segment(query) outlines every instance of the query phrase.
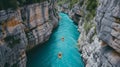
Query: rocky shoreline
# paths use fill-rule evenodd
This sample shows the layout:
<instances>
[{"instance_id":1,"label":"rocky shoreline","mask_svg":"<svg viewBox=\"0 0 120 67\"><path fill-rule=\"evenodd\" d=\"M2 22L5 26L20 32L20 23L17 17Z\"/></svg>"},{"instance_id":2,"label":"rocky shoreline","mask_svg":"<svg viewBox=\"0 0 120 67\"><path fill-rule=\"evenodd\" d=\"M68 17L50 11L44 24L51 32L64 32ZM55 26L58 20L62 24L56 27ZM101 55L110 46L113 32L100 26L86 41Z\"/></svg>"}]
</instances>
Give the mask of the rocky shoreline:
<instances>
[{"instance_id":1,"label":"rocky shoreline","mask_svg":"<svg viewBox=\"0 0 120 67\"><path fill-rule=\"evenodd\" d=\"M120 0L111 0L113 1L107 0L98 0L94 2L92 0L92 4L91 5L91 0L80 0L79 2L75 3L72 6L72 8L69 8L69 4L71 6L70 4L73 4L68 2L64 4L60 7L58 7L58 11L63 11L63 12L68 14L78 25L78 31L80 32L80 36L78 40L78 45L80 48L81 55L83 58L84 62L86 66L84 67L120 67L120 63L119 65L120 59ZM57 27L59 18L56 5L57 3L55 0L53 3L53 1L49 3L45 1L45 2L28 5L17 9L18 10L10 10L12 9L5 10L1 10L0 13L0 61L0 67L8 67L6 66L15 67L26 67L26 62L27 60L25 51L31 49L37 45L43 43L48 40L54 28ZM94 8L95 9L90 9L90 8Z\"/></svg>"},{"instance_id":2,"label":"rocky shoreline","mask_svg":"<svg viewBox=\"0 0 120 67\"><path fill-rule=\"evenodd\" d=\"M96 14L91 20L87 21L87 26L86 23L86 19L91 18L89 17L85 19L85 18L89 12L89 11L85 10L87 9L86 6L88 6L84 3L88 1L85 0L82 6L81 6L78 4L74 4L74 7L70 10L66 5L64 6L63 4L63 8L68 8L63 12L67 12L72 19L76 22L77 22L79 27L78 30L80 32L80 36L78 40L78 44L80 48L81 55L83 58L84 62L86 66L84 67L120 67L120 63L119 65L120 59L119 49L120 43L119 35L120 33L120 24L119 19L120 11L120 1L118 0L114 1L104 0L99 0L98 4L99 4L96 10L97 13ZM81 17L78 17L74 14L77 12L77 8L80 12L81 13L77 13L81 15ZM82 16L81 10L85 11L84 12L84 13ZM77 21L76 18L79 18ZM75 12L74 10L75 8ZM86 28L87 27L89 28Z\"/></svg>"},{"instance_id":3,"label":"rocky shoreline","mask_svg":"<svg viewBox=\"0 0 120 67\"><path fill-rule=\"evenodd\" d=\"M45 2L33 4L22 7L15 10L7 9L9 10L1 10L0 13L0 45L0 67L26 67L27 58L26 57L26 50L32 49L32 48L41 43L43 43L48 40L52 32L53 28L55 28L56 27L58 23L58 19L57 12L55 14L55 3L51 2L51 4L50 5L47 1L43 1Z\"/></svg>"}]
</instances>

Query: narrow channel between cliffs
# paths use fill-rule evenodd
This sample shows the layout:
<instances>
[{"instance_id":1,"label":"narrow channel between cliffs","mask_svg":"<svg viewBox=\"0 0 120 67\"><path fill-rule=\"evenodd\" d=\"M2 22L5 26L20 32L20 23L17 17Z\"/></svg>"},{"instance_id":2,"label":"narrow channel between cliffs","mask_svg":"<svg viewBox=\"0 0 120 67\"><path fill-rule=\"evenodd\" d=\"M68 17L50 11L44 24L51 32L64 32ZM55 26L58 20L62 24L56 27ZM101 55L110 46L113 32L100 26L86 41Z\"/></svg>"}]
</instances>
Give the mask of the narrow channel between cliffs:
<instances>
[{"instance_id":1,"label":"narrow channel between cliffs","mask_svg":"<svg viewBox=\"0 0 120 67\"><path fill-rule=\"evenodd\" d=\"M77 43L78 38L80 33L77 31L77 27L69 17L67 14L63 13L59 13L60 18L59 23L59 27L58 25L57 29L54 30L53 33L50 38L49 41L46 42L46 43L41 46L39 46L34 49L33 49L27 53L27 67L84 67L84 64L82 59L78 50Z\"/></svg>"}]
</instances>

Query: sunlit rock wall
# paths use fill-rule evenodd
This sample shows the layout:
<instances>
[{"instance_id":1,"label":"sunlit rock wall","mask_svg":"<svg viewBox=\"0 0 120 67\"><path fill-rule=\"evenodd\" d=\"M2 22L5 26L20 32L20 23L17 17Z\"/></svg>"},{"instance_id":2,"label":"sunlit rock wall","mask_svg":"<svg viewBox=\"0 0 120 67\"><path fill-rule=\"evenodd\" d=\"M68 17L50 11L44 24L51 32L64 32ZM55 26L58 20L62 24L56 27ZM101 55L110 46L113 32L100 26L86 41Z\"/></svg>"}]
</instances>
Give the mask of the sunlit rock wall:
<instances>
[{"instance_id":1,"label":"sunlit rock wall","mask_svg":"<svg viewBox=\"0 0 120 67\"><path fill-rule=\"evenodd\" d=\"M100 0L100 5L97 10L96 23L97 21L97 31L99 39L100 39L106 43L108 45L114 49L118 52L120 53L120 47L119 49L120 45L120 15L119 17L120 13L120 1L119 0L113 1L115 0L109 1L107 0L103 1L105 0Z\"/></svg>"},{"instance_id":2,"label":"sunlit rock wall","mask_svg":"<svg viewBox=\"0 0 120 67\"><path fill-rule=\"evenodd\" d=\"M4 10L0 11L0 67L26 67L26 63L27 59L26 60L26 55L25 51L31 49L37 45L44 42L48 40L51 34L54 27L57 26L58 20L58 15L52 12L55 10L55 8L53 2L48 3L46 0L45 2L39 3L34 4L25 6L17 9L18 10L13 10L7 9L9 10ZM51 9L50 7L51 5ZM50 10L51 12L49 12Z\"/></svg>"},{"instance_id":3,"label":"sunlit rock wall","mask_svg":"<svg viewBox=\"0 0 120 67\"><path fill-rule=\"evenodd\" d=\"M120 39L119 40L120 34L120 20L119 22L120 16L119 17L120 11L120 0L99 0L98 9L97 7L96 13L97 11L96 15L94 19L90 21L91 23L91 21L97 25L95 27L91 27L91 28L88 32L88 34L86 34L86 31L84 29L84 24L82 20L80 20L79 25L79 30L81 33L79 40L80 48L81 53L82 51L82 56L86 65L86 67L120 67Z\"/></svg>"}]
</instances>

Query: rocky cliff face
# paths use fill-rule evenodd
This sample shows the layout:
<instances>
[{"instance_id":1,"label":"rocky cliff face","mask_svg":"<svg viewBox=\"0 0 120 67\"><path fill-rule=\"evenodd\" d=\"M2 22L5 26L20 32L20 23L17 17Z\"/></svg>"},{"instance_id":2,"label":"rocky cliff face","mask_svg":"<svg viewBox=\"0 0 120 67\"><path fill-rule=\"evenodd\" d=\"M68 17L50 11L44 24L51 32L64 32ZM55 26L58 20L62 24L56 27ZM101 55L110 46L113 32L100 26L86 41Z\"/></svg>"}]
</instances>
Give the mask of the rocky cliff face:
<instances>
[{"instance_id":1,"label":"rocky cliff face","mask_svg":"<svg viewBox=\"0 0 120 67\"><path fill-rule=\"evenodd\" d=\"M79 29L78 29L80 32L80 36L78 40L78 44L80 47L80 51L85 63L86 67L120 67L120 63L119 65L120 59L120 15L120 1L118 0L84 0L78 0L80 1L75 0L73 0L78 2L74 3L73 4L71 10L69 7L71 2L67 1L61 5L62 7L62 11L69 14L72 19L76 22L78 22ZM96 6L98 5L98 7ZM97 10L96 8L97 7Z\"/></svg>"},{"instance_id":2,"label":"rocky cliff face","mask_svg":"<svg viewBox=\"0 0 120 67\"><path fill-rule=\"evenodd\" d=\"M120 67L120 63L119 65L120 59L120 29L120 0L99 0L99 4L98 6L96 15L94 19L89 22L93 22L91 23L96 24L96 26L94 26L90 27L90 29L86 35L86 31L87 32L84 27L85 25L85 24L83 20L83 19L82 17L79 23L79 30L81 33L79 40L80 50L82 52L82 56L86 65L86 67Z\"/></svg>"},{"instance_id":3,"label":"rocky cliff face","mask_svg":"<svg viewBox=\"0 0 120 67\"><path fill-rule=\"evenodd\" d=\"M56 14L55 7L55 1L53 2L51 2L53 0L50 0L49 4L47 1L45 1L43 2L25 6L17 9L18 10L13 10L7 9L9 10L4 10L0 11L0 67L26 67L26 63L27 59L26 60L26 55L25 51L30 49L39 44L44 42L48 40L52 31L55 26L57 26L58 20L58 15Z\"/></svg>"}]
</instances>

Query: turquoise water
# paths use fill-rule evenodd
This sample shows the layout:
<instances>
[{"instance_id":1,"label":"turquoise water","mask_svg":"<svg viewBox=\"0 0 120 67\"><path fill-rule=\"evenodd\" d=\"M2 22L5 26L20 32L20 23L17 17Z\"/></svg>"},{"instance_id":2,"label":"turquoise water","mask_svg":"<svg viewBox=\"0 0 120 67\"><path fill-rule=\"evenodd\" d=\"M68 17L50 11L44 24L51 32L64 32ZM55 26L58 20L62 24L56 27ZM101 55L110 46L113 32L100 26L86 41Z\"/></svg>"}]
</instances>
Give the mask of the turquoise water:
<instances>
[{"instance_id":1,"label":"turquoise water","mask_svg":"<svg viewBox=\"0 0 120 67\"><path fill-rule=\"evenodd\" d=\"M28 58L27 67L84 67L84 65L81 57L77 47L77 41L79 34L78 30L77 32L77 27L69 17L68 15L63 13L59 13L60 19L58 28L55 30L51 36L49 41L41 46L38 47L34 49L27 53L29 54L27 54ZM61 54L61 56L58 56L58 54Z\"/></svg>"}]
</instances>

